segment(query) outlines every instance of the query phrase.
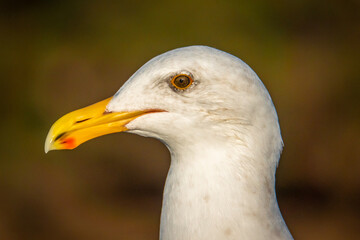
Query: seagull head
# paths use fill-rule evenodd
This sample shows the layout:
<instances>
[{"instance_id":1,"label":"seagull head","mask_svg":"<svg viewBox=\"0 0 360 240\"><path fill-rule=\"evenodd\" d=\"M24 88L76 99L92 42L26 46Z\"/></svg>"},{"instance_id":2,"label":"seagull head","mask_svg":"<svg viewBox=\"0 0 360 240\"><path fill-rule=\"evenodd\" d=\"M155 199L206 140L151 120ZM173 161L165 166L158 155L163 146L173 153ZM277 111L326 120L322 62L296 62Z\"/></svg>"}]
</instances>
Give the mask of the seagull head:
<instances>
[{"instance_id":1,"label":"seagull head","mask_svg":"<svg viewBox=\"0 0 360 240\"><path fill-rule=\"evenodd\" d=\"M145 136L158 138L166 144L170 149L190 144L205 139L229 142L247 147L254 145L264 145L262 152L271 151L278 155L281 151L282 143L277 115L269 94L261 81L250 67L237 57L214 48L203 46L191 46L173 50L160 55L150 60L130 77L114 96L93 105L72 112L64 116L54 123L48 134L45 145L45 151L60 149L72 149L93 138L106 134L125 131Z\"/></svg>"}]
</instances>

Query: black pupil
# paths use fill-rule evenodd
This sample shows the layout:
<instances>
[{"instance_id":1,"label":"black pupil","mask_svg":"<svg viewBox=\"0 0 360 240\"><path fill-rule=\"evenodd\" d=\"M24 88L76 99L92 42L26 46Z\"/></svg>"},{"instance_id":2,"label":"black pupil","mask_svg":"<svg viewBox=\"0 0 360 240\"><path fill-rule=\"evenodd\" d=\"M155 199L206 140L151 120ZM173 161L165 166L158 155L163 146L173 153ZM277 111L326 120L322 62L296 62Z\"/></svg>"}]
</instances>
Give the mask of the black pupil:
<instances>
[{"instance_id":1,"label":"black pupil","mask_svg":"<svg viewBox=\"0 0 360 240\"><path fill-rule=\"evenodd\" d=\"M180 76L176 78L174 83L175 83L176 86L180 88L184 88L188 86L190 83L190 79L186 76Z\"/></svg>"}]
</instances>

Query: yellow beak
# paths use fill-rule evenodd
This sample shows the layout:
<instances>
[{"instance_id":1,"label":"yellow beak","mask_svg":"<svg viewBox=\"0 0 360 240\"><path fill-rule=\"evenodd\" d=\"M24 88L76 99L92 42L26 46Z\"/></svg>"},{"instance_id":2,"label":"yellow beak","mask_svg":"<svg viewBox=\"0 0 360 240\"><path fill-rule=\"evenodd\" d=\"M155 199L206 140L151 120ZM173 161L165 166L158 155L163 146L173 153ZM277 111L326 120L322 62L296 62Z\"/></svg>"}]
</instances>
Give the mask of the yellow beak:
<instances>
[{"instance_id":1,"label":"yellow beak","mask_svg":"<svg viewBox=\"0 0 360 240\"><path fill-rule=\"evenodd\" d=\"M111 99L111 97L102 101L84 108L68 113L55 122L48 133L45 143L45 151L46 153L51 150L72 149L89 140L100 136L112 133L125 131L129 130L124 126L136 118L145 114L154 112L158 112L162 111L153 109L149 110L125 112L106 112L106 107Z\"/></svg>"}]
</instances>

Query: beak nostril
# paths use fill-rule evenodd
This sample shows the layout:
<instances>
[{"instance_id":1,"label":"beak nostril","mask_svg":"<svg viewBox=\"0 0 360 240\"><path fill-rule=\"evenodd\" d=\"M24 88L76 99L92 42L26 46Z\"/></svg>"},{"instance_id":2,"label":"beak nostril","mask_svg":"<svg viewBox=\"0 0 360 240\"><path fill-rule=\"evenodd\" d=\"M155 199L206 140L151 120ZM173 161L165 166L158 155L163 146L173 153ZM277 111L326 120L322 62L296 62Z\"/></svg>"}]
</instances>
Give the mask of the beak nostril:
<instances>
[{"instance_id":1,"label":"beak nostril","mask_svg":"<svg viewBox=\"0 0 360 240\"><path fill-rule=\"evenodd\" d=\"M87 119L80 120L75 122L75 124L79 123L84 122L90 119L91 118L87 118Z\"/></svg>"}]
</instances>

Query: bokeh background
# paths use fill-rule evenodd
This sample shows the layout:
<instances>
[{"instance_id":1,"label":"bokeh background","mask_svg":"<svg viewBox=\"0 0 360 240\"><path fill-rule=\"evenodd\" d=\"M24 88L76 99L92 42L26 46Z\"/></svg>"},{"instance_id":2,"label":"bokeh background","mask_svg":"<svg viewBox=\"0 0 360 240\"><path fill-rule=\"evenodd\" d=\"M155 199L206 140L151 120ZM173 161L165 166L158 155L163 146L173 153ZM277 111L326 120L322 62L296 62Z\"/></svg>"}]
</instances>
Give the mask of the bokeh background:
<instances>
[{"instance_id":1,"label":"bokeh background","mask_svg":"<svg viewBox=\"0 0 360 240\"><path fill-rule=\"evenodd\" d=\"M128 134L114 134L93 140L72 151L57 151L44 154L43 146L46 135L52 123L65 113L111 96L147 60L170 49L195 44L209 45L231 53L241 58L255 70L269 90L278 112L285 146L277 173L277 190L280 207L289 228L296 239L360 239L360 106L360 67L359 63L360 21L360 1L318 1L314 0L272 1L194 1L94 1L8 0L0 2L0 70L1 108L0 129L0 238L4 240L109 239L157 239L163 187L170 159L166 148L159 141Z\"/></svg>"}]
</instances>

